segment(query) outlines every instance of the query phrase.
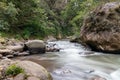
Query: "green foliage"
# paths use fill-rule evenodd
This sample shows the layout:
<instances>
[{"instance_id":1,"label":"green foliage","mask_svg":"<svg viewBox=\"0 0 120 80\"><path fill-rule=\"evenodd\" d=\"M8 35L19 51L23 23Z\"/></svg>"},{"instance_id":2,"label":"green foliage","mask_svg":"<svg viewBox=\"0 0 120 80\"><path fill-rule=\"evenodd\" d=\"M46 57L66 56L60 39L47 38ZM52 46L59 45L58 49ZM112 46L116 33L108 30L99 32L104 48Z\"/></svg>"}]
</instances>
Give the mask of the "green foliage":
<instances>
[{"instance_id":1,"label":"green foliage","mask_svg":"<svg viewBox=\"0 0 120 80\"><path fill-rule=\"evenodd\" d=\"M91 10L97 6L99 4L97 0L70 0L70 1L66 7L64 11L63 9L62 13L61 11L62 17L64 19L64 23L65 23L67 28L68 27L72 30L70 31L76 33L77 31L77 34L80 30L81 25L82 27L83 20L85 16L85 14L89 13L90 11Z\"/></svg>"},{"instance_id":2,"label":"green foliage","mask_svg":"<svg viewBox=\"0 0 120 80\"><path fill-rule=\"evenodd\" d=\"M14 24L16 21L14 20L17 20L15 16L17 15L17 11L14 4L12 2L8 3L8 4L4 2L0 2L0 30L8 30L10 26Z\"/></svg>"},{"instance_id":3,"label":"green foliage","mask_svg":"<svg viewBox=\"0 0 120 80\"><path fill-rule=\"evenodd\" d=\"M90 11L100 4L103 3L111 1L115 1L113 0L1 0L0 3L0 31L8 33L13 33L17 36L19 36L19 35L24 38L37 37L43 38L49 35L57 36L60 34L62 34L64 36L72 35L78 33L80 30L81 25L82 27L83 20L85 16L85 14L89 13Z\"/></svg>"},{"instance_id":4,"label":"green foliage","mask_svg":"<svg viewBox=\"0 0 120 80\"><path fill-rule=\"evenodd\" d=\"M14 64L12 65L11 65L7 68L6 72L5 72L7 76L15 76L20 73L24 73L24 70L20 67Z\"/></svg>"}]
</instances>

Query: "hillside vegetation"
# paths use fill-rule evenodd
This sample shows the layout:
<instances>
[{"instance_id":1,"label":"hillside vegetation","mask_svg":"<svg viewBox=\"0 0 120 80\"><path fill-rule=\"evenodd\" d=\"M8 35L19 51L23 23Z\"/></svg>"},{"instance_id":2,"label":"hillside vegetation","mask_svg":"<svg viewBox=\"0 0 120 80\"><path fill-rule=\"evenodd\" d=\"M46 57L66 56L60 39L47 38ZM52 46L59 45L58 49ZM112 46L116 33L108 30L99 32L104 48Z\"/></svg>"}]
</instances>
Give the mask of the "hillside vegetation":
<instances>
[{"instance_id":1,"label":"hillside vegetation","mask_svg":"<svg viewBox=\"0 0 120 80\"><path fill-rule=\"evenodd\" d=\"M25 39L34 38L43 38L51 35L56 37L59 38L59 36L64 37L76 34L79 34L80 28L82 25L83 20L86 14L87 14L97 6L106 2L112 1L116 1L114 0L0 0L0 35L3 36L11 36L15 38L21 38Z\"/></svg>"}]
</instances>

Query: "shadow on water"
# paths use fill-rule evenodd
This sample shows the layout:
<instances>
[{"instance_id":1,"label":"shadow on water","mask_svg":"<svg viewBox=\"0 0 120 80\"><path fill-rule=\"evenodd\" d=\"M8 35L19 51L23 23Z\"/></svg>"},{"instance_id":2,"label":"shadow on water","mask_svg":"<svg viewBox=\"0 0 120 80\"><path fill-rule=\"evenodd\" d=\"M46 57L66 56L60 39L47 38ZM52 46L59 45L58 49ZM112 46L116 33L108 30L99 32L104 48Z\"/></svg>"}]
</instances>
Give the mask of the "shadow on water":
<instances>
[{"instance_id":1,"label":"shadow on water","mask_svg":"<svg viewBox=\"0 0 120 80\"><path fill-rule=\"evenodd\" d=\"M33 61L43 66L50 72L53 77L54 80L120 80L120 69L119 71L120 65L120 55L106 54L99 53L90 51L82 46L82 45L75 43L71 43L68 41L58 41L54 42L49 42L52 43L56 43L59 48L61 48L60 52L49 52L45 54L31 55L32 56L19 57L15 59L26 60L28 60Z\"/></svg>"}]
</instances>

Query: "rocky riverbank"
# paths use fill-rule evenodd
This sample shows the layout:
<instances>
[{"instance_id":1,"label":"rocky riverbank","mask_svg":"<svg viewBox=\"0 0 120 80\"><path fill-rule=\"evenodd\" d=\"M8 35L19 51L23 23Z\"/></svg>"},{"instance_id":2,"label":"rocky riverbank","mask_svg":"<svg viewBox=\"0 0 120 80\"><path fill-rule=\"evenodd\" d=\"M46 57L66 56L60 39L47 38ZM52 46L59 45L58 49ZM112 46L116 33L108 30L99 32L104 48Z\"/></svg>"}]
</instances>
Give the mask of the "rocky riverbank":
<instances>
[{"instance_id":1,"label":"rocky riverbank","mask_svg":"<svg viewBox=\"0 0 120 80\"><path fill-rule=\"evenodd\" d=\"M24 61L16 60L14 61L9 59L12 58L19 56L27 56L33 54L42 54L48 51L48 52L51 51L55 51L55 48L51 47L47 47L48 45L48 44L41 40L34 40L22 41L18 41L14 39L8 39L10 40L2 41L0 44L0 80L52 80L52 78L49 72L47 72L47 70L40 65L30 61Z\"/></svg>"},{"instance_id":2,"label":"rocky riverbank","mask_svg":"<svg viewBox=\"0 0 120 80\"><path fill-rule=\"evenodd\" d=\"M4 41L0 43L0 58L12 58L18 56L26 56L32 54L42 54L46 52L50 52L59 51L59 48L57 48L53 47L57 44L51 44L53 45L46 44L48 43L41 40L34 40L22 41L18 41L14 39L10 39L5 41Z\"/></svg>"}]
</instances>

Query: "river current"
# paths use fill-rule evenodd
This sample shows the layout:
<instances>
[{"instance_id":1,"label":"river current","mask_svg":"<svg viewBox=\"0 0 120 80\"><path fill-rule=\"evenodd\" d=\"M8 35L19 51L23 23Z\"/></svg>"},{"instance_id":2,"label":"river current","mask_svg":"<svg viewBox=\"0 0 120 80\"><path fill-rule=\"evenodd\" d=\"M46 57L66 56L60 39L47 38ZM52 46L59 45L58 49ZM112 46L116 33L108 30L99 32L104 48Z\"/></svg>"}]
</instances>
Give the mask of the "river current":
<instances>
[{"instance_id":1,"label":"river current","mask_svg":"<svg viewBox=\"0 0 120 80\"><path fill-rule=\"evenodd\" d=\"M53 80L120 80L120 55L111 54L107 54L90 51L91 50L87 49L80 44L76 43L72 43L66 40L62 40L60 41L48 42L51 44L58 44L55 46L61 48L59 52L48 52L45 54L41 54L33 55L22 57L17 57L16 59L24 60L28 60L33 61L45 67L51 74L53 78Z\"/></svg>"}]
</instances>

